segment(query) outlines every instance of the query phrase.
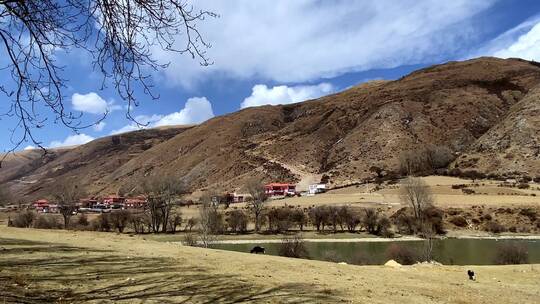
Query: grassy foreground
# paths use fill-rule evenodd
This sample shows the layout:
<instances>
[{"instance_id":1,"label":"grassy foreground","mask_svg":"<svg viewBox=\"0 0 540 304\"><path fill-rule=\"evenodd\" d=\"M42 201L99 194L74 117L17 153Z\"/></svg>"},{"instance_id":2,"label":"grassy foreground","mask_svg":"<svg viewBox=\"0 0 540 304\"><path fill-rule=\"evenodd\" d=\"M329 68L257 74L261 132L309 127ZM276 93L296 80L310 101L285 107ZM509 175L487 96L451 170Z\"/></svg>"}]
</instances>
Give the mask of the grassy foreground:
<instances>
[{"instance_id":1,"label":"grassy foreground","mask_svg":"<svg viewBox=\"0 0 540 304\"><path fill-rule=\"evenodd\" d=\"M0 303L79 303L83 302L102 303L224 303L242 302L263 303L445 303L536 303L540 297L540 265L496 266L441 266L421 265L393 268L382 266L358 266L239 253L189 247L108 233L34 230L0 227ZM466 272L470 267L479 275L476 282L468 280Z\"/></svg>"}]
</instances>

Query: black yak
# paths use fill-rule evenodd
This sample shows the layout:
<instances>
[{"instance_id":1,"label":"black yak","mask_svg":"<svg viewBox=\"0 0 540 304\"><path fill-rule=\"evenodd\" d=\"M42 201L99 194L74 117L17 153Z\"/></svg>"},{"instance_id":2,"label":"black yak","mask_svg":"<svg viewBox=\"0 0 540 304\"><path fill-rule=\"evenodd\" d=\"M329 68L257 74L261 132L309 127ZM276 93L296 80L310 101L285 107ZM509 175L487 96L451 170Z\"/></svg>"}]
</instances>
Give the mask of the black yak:
<instances>
[{"instance_id":1,"label":"black yak","mask_svg":"<svg viewBox=\"0 0 540 304\"><path fill-rule=\"evenodd\" d=\"M470 280L475 280L475 275L474 271L470 270L468 270L467 273L469 277Z\"/></svg>"},{"instance_id":2,"label":"black yak","mask_svg":"<svg viewBox=\"0 0 540 304\"><path fill-rule=\"evenodd\" d=\"M251 249L250 253L254 253L256 254L263 253L264 255L265 251L265 248L260 246L256 246Z\"/></svg>"}]
</instances>

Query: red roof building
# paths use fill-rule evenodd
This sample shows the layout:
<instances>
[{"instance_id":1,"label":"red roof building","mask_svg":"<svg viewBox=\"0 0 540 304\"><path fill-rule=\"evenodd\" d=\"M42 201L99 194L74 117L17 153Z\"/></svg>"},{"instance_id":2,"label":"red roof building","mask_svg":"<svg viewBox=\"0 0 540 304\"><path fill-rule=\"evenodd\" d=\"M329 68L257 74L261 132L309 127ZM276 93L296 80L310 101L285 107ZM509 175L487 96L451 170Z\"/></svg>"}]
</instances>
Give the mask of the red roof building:
<instances>
[{"instance_id":1,"label":"red roof building","mask_svg":"<svg viewBox=\"0 0 540 304\"><path fill-rule=\"evenodd\" d=\"M269 196L278 196L295 195L296 193L296 185L287 183L271 183L264 186L265 190L265 193Z\"/></svg>"},{"instance_id":2,"label":"red roof building","mask_svg":"<svg viewBox=\"0 0 540 304\"><path fill-rule=\"evenodd\" d=\"M42 199L35 201L32 205L36 210L37 212L48 213L53 213L58 212L58 205L54 204L51 204L48 200L44 199Z\"/></svg>"},{"instance_id":3,"label":"red roof building","mask_svg":"<svg viewBox=\"0 0 540 304\"><path fill-rule=\"evenodd\" d=\"M126 198L121 196L115 195L108 195L102 199L102 203L105 205L111 206L112 205L120 205L124 204L125 199Z\"/></svg>"},{"instance_id":4,"label":"red roof building","mask_svg":"<svg viewBox=\"0 0 540 304\"><path fill-rule=\"evenodd\" d=\"M138 197L129 198L125 199L124 204L124 209L132 209L143 208L147 204L147 200L146 197L142 196L136 196Z\"/></svg>"}]
</instances>

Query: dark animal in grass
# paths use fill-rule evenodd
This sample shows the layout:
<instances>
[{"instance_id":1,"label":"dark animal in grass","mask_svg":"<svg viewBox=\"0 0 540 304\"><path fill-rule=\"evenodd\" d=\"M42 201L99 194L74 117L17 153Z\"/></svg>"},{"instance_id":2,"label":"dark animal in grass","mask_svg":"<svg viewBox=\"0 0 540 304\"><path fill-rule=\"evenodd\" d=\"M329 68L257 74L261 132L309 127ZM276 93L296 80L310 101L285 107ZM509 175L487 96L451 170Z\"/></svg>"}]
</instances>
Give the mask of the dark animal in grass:
<instances>
[{"instance_id":1,"label":"dark animal in grass","mask_svg":"<svg viewBox=\"0 0 540 304\"><path fill-rule=\"evenodd\" d=\"M256 246L251 249L250 253L254 253L257 254L262 253L264 254L265 253L265 249L264 247Z\"/></svg>"},{"instance_id":2,"label":"dark animal in grass","mask_svg":"<svg viewBox=\"0 0 540 304\"><path fill-rule=\"evenodd\" d=\"M470 270L468 270L467 273L469 277L469 279L474 281L475 279L475 275L474 271Z\"/></svg>"}]
</instances>

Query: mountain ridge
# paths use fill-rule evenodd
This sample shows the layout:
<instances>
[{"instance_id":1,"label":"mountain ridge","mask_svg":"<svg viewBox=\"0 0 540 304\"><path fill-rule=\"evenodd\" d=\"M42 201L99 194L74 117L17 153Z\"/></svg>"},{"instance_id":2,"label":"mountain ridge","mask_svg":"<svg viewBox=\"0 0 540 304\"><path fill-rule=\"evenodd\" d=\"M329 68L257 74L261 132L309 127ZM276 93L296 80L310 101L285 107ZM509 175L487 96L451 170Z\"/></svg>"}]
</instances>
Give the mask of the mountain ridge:
<instances>
[{"instance_id":1,"label":"mountain ridge","mask_svg":"<svg viewBox=\"0 0 540 304\"><path fill-rule=\"evenodd\" d=\"M537 112L540 67L537 63L516 59L503 59L484 57L460 62L451 62L421 69L394 81L375 81L354 86L342 92L295 104L247 108L233 113L213 118L201 124L171 131L165 135L160 135L163 130L154 130L140 138L129 133L121 135L138 147L135 152L129 152L129 146L103 148L117 152L98 156L112 169L91 163L83 163L71 168L68 164L93 151L94 142L75 148L25 175L37 177L35 184L18 186L13 178L6 182L21 195L32 196L46 195L48 188L75 177L92 193L101 194L119 191L119 187L126 185L133 187L148 175L174 175L188 184L193 191L210 188L232 191L239 188L249 177L256 177L268 181L310 182L324 177L333 187L356 183L375 177L372 166L398 175L400 170L400 155L405 151L416 151L428 145L446 147L459 157L446 169L476 170L488 173L540 176L540 164L533 148L515 150L514 160L523 163L517 169L511 162L501 161L497 164L490 163L489 159L502 159L503 149L494 148L495 158L478 147L493 145L503 133L515 139L516 112L526 119L530 135L539 129L536 119L530 115ZM96 170L106 171L88 178L82 175ZM525 146L527 142L523 139L509 145ZM60 174L53 170L59 164L64 166ZM463 161L471 158L479 158L477 162Z\"/></svg>"}]
</instances>

